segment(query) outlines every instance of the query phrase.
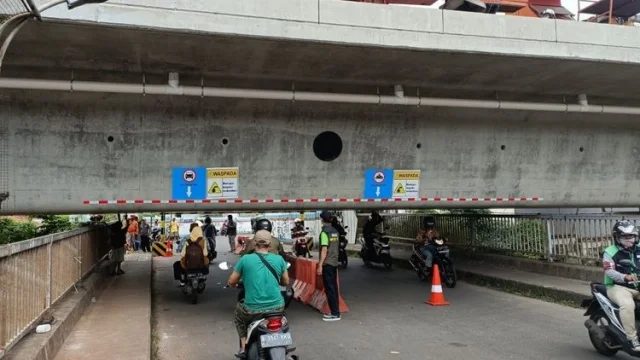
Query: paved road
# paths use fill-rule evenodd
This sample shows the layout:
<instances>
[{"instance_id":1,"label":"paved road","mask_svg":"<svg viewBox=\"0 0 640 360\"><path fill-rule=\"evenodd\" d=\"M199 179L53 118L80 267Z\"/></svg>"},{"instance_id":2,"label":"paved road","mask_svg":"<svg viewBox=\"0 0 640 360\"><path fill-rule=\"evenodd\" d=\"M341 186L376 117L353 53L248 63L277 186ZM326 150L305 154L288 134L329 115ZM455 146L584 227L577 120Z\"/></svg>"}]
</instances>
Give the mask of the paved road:
<instances>
[{"instance_id":1,"label":"paved road","mask_svg":"<svg viewBox=\"0 0 640 360\"><path fill-rule=\"evenodd\" d=\"M351 311L345 314L341 322L325 323L315 310L295 302L287 312L301 359L398 360L435 359L473 359L477 360L524 359L603 359L591 348L580 310L511 295L463 283L454 289L445 289L446 299L452 303L450 307L432 307L423 303L429 295L429 285L419 283L413 272L397 269L391 272L365 268L355 258L349 269L341 272L342 287L345 299ZM171 259L155 258L157 303L156 310L161 360L176 359L234 359L233 354L237 349L237 338L232 321L236 290L221 288L228 275L212 265L208 286L197 305L189 304L172 279ZM235 255L222 255L215 262L235 260ZM226 253L225 240L219 239L219 252ZM625 355L617 355L622 359L631 359Z\"/></svg>"}]
</instances>

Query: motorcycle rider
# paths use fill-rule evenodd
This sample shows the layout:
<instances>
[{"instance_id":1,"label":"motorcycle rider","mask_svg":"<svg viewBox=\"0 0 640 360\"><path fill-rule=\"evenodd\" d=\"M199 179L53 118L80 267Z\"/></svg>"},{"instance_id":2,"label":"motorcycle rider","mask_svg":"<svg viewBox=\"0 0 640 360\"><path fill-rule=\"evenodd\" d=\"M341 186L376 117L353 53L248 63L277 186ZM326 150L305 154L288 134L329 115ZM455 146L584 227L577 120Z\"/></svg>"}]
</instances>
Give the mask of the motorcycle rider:
<instances>
[{"instance_id":1,"label":"motorcycle rider","mask_svg":"<svg viewBox=\"0 0 640 360\"><path fill-rule=\"evenodd\" d=\"M184 276L188 270L200 270L205 274L209 273L208 265L209 263L207 247L201 227L196 223L192 223L190 226L190 234L181 251L181 259L173 264L174 274L174 279L180 281L180 286L184 286L185 284ZM198 250L201 250L201 258L200 255L192 257L192 253L186 249L190 246L196 246ZM204 267L200 269L190 268L189 263L198 263L203 264Z\"/></svg>"},{"instance_id":2,"label":"motorcycle rider","mask_svg":"<svg viewBox=\"0 0 640 360\"><path fill-rule=\"evenodd\" d=\"M269 249L269 253L278 254L282 256L282 258L286 260L286 255L284 251L283 247L280 241L276 237L271 236L271 245ZM272 229L272 224L267 218L257 219L254 225L254 234L261 230L267 230L271 235ZM244 250L240 251L240 256L246 255L255 252L255 234L253 238L248 240L246 244Z\"/></svg>"},{"instance_id":3,"label":"motorcycle rider","mask_svg":"<svg viewBox=\"0 0 640 360\"><path fill-rule=\"evenodd\" d=\"M279 256L274 256L269 249L272 243L272 236L268 230L258 230L255 234L253 241L255 248L255 252L242 257L235 267L227 283L229 287L235 287L242 280L245 291L244 301L238 302L235 312L235 325L240 338L241 348L236 357L241 358L245 357L247 337L247 328L250 323L258 319L265 313L280 312L284 311L284 299L281 294L280 285L289 286L289 278L285 260Z\"/></svg>"},{"instance_id":4,"label":"motorcycle rider","mask_svg":"<svg viewBox=\"0 0 640 360\"><path fill-rule=\"evenodd\" d=\"M294 221L294 228L292 228L291 233L292 238L294 245L294 250L297 243L302 243L306 244L307 240L306 236L308 233L304 227L303 223L298 217ZM307 248L307 255L310 259L312 256L307 246Z\"/></svg>"},{"instance_id":5,"label":"motorcycle rider","mask_svg":"<svg viewBox=\"0 0 640 360\"><path fill-rule=\"evenodd\" d=\"M363 235L368 252L370 256L374 256L374 239L382 237L382 232L384 221L382 217L378 212L374 210L371 214L368 220L365 224L363 228Z\"/></svg>"},{"instance_id":6,"label":"motorcycle rider","mask_svg":"<svg viewBox=\"0 0 640 360\"><path fill-rule=\"evenodd\" d=\"M635 304L634 299L640 300L640 293L638 284L628 282L638 281L638 274L635 274L633 268L620 264L620 260L626 259L630 259L636 268L640 268L640 248L638 245L638 231L635 226L626 220L616 222L614 226L612 232L614 244L606 248L603 255L604 283L607 288L607 296L614 303L619 306L619 312L621 321L627 338L633 351L640 351L640 343L637 336L635 318Z\"/></svg>"},{"instance_id":7,"label":"motorcycle rider","mask_svg":"<svg viewBox=\"0 0 640 360\"><path fill-rule=\"evenodd\" d=\"M424 257L426 267L431 271L433 260L433 255L436 250L436 247L434 243L435 239L439 238L439 234L435 229L435 221L434 217L430 216L426 216L423 220L423 227L417 236L416 240L421 246L420 251Z\"/></svg>"}]
</instances>

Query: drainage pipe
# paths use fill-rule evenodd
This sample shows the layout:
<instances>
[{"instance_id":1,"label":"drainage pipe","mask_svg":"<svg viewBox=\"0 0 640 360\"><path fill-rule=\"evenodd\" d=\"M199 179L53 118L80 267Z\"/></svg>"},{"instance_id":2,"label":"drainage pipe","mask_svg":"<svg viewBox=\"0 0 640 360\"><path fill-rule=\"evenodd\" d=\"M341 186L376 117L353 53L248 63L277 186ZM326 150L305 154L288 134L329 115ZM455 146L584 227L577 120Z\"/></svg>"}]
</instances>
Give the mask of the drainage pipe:
<instances>
[{"instance_id":1,"label":"drainage pipe","mask_svg":"<svg viewBox=\"0 0 640 360\"><path fill-rule=\"evenodd\" d=\"M573 104L518 102L511 101L421 97L400 97L393 95L351 94L311 92L303 92L293 91L227 88L196 86L151 85L143 83L124 83L33 79L15 78L0 78L0 88L32 90L70 91L109 93L167 95L254 99L344 103L363 104L394 105L492 109L558 112L570 112L608 114L640 115L640 108L619 106Z\"/></svg>"}]
</instances>

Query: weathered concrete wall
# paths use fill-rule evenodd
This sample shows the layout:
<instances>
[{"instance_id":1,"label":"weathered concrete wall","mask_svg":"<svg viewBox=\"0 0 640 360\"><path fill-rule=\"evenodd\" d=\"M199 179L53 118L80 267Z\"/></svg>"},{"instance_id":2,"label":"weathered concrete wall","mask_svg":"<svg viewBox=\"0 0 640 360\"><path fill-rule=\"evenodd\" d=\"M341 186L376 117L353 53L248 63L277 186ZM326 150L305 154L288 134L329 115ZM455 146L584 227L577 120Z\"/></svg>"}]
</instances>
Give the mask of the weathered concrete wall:
<instances>
[{"instance_id":1,"label":"weathered concrete wall","mask_svg":"<svg viewBox=\"0 0 640 360\"><path fill-rule=\"evenodd\" d=\"M634 27L604 26L598 24L561 20L539 19L446 11L431 8L389 6L333 0L272 0L267 3L255 0L234 1L187 0L113 0L99 6L89 5L69 12L63 5L44 12L46 18L156 29L167 31L182 31L277 38L295 40L328 42L354 45L375 46L458 52L475 52L507 55L636 63L640 62L637 52L640 47L640 40Z\"/></svg>"},{"instance_id":2,"label":"weathered concrete wall","mask_svg":"<svg viewBox=\"0 0 640 360\"><path fill-rule=\"evenodd\" d=\"M640 129L635 117L505 111L493 111L377 106L357 106L261 101L68 93L12 92L10 101L0 102L0 117L8 128L9 150L8 161L10 198L2 204L2 213L127 211L168 209L178 211L224 208L320 208L325 204L140 204L93 206L83 204L84 200L147 199L171 199L171 168L179 166L238 166L240 170L240 197L244 199L287 198L363 197L364 168L422 169L421 197L543 197L543 202L518 204L522 206L636 206L640 190L640 166L637 141ZM327 130L336 131L343 140L343 152L334 162L322 162L314 155L313 142L316 135ZM420 204L388 203L388 207L413 207L510 206L514 204L442 203ZM375 206L380 204L351 203L332 206L347 208Z\"/></svg>"}]
</instances>

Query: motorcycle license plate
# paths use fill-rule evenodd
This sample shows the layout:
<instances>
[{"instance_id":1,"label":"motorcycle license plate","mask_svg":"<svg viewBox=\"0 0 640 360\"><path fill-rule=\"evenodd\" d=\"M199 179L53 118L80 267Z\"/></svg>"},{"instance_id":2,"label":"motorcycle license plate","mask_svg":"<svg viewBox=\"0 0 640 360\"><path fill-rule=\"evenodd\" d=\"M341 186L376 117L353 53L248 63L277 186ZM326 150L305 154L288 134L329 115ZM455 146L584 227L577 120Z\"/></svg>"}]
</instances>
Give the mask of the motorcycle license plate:
<instances>
[{"instance_id":1,"label":"motorcycle license plate","mask_svg":"<svg viewBox=\"0 0 640 360\"><path fill-rule=\"evenodd\" d=\"M260 336L261 346L263 348L268 348L275 347L292 345L293 344L292 340L291 333L277 333L275 334L266 334Z\"/></svg>"},{"instance_id":2,"label":"motorcycle license plate","mask_svg":"<svg viewBox=\"0 0 640 360\"><path fill-rule=\"evenodd\" d=\"M202 273L192 273L187 275L187 279L192 279L200 277L204 276L203 275Z\"/></svg>"}]
</instances>

